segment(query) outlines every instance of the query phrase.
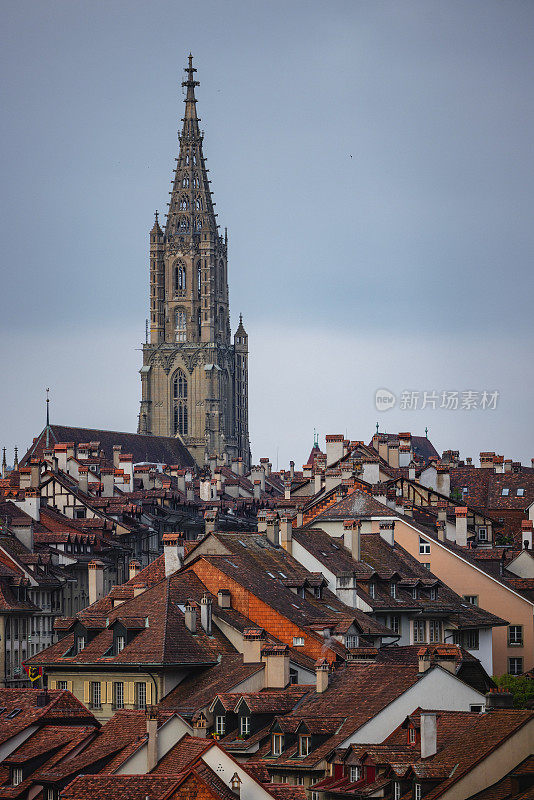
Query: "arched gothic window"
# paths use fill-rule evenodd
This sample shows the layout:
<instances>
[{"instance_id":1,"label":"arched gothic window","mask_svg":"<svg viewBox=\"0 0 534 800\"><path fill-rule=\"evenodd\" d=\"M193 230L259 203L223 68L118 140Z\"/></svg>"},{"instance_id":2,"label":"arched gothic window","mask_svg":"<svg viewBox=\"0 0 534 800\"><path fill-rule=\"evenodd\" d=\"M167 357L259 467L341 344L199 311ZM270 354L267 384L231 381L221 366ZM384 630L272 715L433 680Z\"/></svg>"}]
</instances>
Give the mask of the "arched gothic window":
<instances>
[{"instance_id":1,"label":"arched gothic window","mask_svg":"<svg viewBox=\"0 0 534 800\"><path fill-rule=\"evenodd\" d=\"M184 296L186 292L186 268L184 262L178 262L174 268L174 286L175 294L180 296Z\"/></svg>"},{"instance_id":2,"label":"arched gothic window","mask_svg":"<svg viewBox=\"0 0 534 800\"><path fill-rule=\"evenodd\" d=\"M197 217L195 220L195 229L196 231L200 231L202 228L202 221L200 217Z\"/></svg>"},{"instance_id":3,"label":"arched gothic window","mask_svg":"<svg viewBox=\"0 0 534 800\"><path fill-rule=\"evenodd\" d=\"M187 210L189 205L188 200L186 196L182 196L180 200L180 210Z\"/></svg>"},{"instance_id":4,"label":"arched gothic window","mask_svg":"<svg viewBox=\"0 0 534 800\"><path fill-rule=\"evenodd\" d=\"M199 300L201 299L202 281L201 269L201 265L199 261L197 268L197 295Z\"/></svg>"},{"instance_id":5,"label":"arched gothic window","mask_svg":"<svg viewBox=\"0 0 534 800\"><path fill-rule=\"evenodd\" d=\"M188 176L184 176L182 180L182 187L185 188L189 188L189 178Z\"/></svg>"},{"instance_id":6,"label":"arched gothic window","mask_svg":"<svg viewBox=\"0 0 534 800\"><path fill-rule=\"evenodd\" d=\"M196 173L193 177L193 188L197 189L200 188L200 180L198 175Z\"/></svg>"},{"instance_id":7,"label":"arched gothic window","mask_svg":"<svg viewBox=\"0 0 534 800\"><path fill-rule=\"evenodd\" d=\"M201 321L201 311L199 308L198 313L198 317L197 321L198 329L198 338L200 341L201 337L202 328Z\"/></svg>"},{"instance_id":8,"label":"arched gothic window","mask_svg":"<svg viewBox=\"0 0 534 800\"><path fill-rule=\"evenodd\" d=\"M181 342L186 341L187 318L185 310L179 308L175 310L175 335L176 341Z\"/></svg>"},{"instance_id":9,"label":"arched gothic window","mask_svg":"<svg viewBox=\"0 0 534 800\"><path fill-rule=\"evenodd\" d=\"M192 158L192 162L196 167L197 161L197 157L195 153L193 153Z\"/></svg>"},{"instance_id":10,"label":"arched gothic window","mask_svg":"<svg viewBox=\"0 0 534 800\"><path fill-rule=\"evenodd\" d=\"M190 158L188 153L186 153L185 158L185 165L189 165Z\"/></svg>"},{"instance_id":11,"label":"arched gothic window","mask_svg":"<svg viewBox=\"0 0 534 800\"><path fill-rule=\"evenodd\" d=\"M180 369L174 374L173 385L173 422L175 434L188 435L188 383L185 373Z\"/></svg>"},{"instance_id":12,"label":"arched gothic window","mask_svg":"<svg viewBox=\"0 0 534 800\"><path fill-rule=\"evenodd\" d=\"M202 203L201 198L197 197L195 200L195 209L199 211L202 210Z\"/></svg>"},{"instance_id":13,"label":"arched gothic window","mask_svg":"<svg viewBox=\"0 0 534 800\"><path fill-rule=\"evenodd\" d=\"M179 231L187 232L189 229L189 221L187 217L183 215L180 219L178 229L179 227Z\"/></svg>"}]
</instances>

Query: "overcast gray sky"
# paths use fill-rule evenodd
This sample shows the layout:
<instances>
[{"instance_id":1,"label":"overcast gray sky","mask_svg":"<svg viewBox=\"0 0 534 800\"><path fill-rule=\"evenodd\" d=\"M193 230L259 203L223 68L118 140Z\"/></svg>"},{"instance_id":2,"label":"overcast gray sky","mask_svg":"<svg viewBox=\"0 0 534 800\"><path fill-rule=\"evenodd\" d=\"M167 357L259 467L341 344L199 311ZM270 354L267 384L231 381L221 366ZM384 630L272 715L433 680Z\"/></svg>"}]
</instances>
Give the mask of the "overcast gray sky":
<instances>
[{"instance_id":1,"label":"overcast gray sky","mask_svg":"<svg viewBox=\"0 0 534 800\"><path fill-rule=\"evenodd\" d=\"M183 106L180 82L187 53L193 51L201 85L197 93L219 222L228 226L230 242L230 291L233 327L241 310L250 336L250 421L254 460L266 454L282 466L307 459L315 426L320 434L342 432L355 439L370 439L377 419L383 430L422 432L427 424L436 448L459 448L465 456L489 449L529 462L534 453L532 437L533 142L534 4L529 0L420 0L213 2L3 0L0 38L2 151L0 362L2 374L0 445L25 449L44 424L44 387L51 388L53 422L135 431L139 396L138 373L147 306L147 237L155 208L165 210ZM451 391L499 391L497 409L445 410L441 408L374 410L375 389L404 392Z\"/></svg>"}]
</instances>

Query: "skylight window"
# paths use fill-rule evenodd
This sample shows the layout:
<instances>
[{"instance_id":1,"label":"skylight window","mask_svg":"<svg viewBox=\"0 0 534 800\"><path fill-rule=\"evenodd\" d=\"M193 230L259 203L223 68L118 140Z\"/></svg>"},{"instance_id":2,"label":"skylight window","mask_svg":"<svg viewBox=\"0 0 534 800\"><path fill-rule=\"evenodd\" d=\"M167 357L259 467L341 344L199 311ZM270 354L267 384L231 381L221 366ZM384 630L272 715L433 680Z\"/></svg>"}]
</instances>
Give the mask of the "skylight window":
<instances>
[{"instance_id":1,"label":"skylight window","mask_svg":"<svg viewBox=\"0 0 534 800\"><path fill-rule=\"evenodd\" d=\"M279 573L285 580L287 577L283 572L279 571Z\"/></svg>"},{"instance_id":2,"label":"skylight window","mask_svg":"<svg viewBox=\"0 0 534 800\"><path fill-rule=\"evenodd\" d=\"M503 488L501 494L501 496L506 497L504 496L509 496L509 488Z\"/></svg>"},{"instance_id":3,"label":"skylight window","mask_svg":"<svg viewBox=\"0 0 534 800\"><path fill-rule=\"evenodd\" d=\"M6 719L13 719L21 713L22 709L18 708L17 708L12 711L6 716Z\"/></svg>"},{"instance_id":4,"label":"skylight window","mask_svg":"<svg viewBox=\"0 0 534 800\"><path fill-rule=\"evenodd\" d=\"M268 571L267 573L270 577L274 579L275 577L276 576L272 573Z\"/></svg>"},{"instance_id":5,"label":"skylight window","mask_svg":"<svg viewBox=\"0 0 534 800\"><path fill-rule=\"evenodd\" d=\"M521 497L524 496L525 492L525 489L523 488L517 488L516 495Z\"/></svg>"}]
</instances>

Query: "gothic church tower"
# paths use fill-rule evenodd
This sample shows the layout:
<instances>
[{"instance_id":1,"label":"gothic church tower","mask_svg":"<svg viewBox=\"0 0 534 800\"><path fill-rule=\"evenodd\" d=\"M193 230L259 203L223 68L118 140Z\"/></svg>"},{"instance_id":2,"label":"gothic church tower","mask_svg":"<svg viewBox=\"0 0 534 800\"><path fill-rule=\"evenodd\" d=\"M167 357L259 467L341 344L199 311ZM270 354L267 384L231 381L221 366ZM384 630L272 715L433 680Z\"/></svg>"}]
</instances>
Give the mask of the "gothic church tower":
<instances>
[{"instance_id":1,"label":"gothic church tower","mask_svg":"<svg viewBox=\"0 0 534 800\"><path fill-rule=\"evenodd\" d=\"M195 87L200 84L194 78L195 69L190 54L186 80L181 85L186 89L185 108L179 151L165 228L161 229L157 216L150 233L150 337L143 347L143 365L141 369L142 395L139 418L138 433L179 437L201 466L212 453L228 459L241 457L247 467L251 464L248 429L248 338L241 321L231 342L227 269L227 236L219 235L202 147L203 138L196 109Z\"/></svg>"}]
</instances>

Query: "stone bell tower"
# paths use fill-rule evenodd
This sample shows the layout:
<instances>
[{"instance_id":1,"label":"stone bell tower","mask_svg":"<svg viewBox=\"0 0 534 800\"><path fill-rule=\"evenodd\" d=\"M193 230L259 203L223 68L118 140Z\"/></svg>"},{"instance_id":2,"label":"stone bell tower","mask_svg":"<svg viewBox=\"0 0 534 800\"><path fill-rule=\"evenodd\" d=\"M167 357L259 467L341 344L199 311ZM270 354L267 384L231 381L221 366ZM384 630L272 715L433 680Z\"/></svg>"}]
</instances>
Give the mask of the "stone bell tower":
<instances>
[{"instance_id":1,"label":"stone bell tower","mask_svg":"<svg viewBox=\"0 0 534 800\"><path fill-rule=\"evenodd\" d=\"M143 364L141 371L142 395L139 418L138 433L179 437L201 466L211 454L228 459L241 456L247 468L251 462L248 429L248 338L241 319L232 343L231 339L227 263L228 238L219 234L202 146L203 140L196 109L195 88L200 84L194 78L195 70L191 54L182 86L186 89L185 110L179 142L179 149L168 212L163 231L157 215L150 233L149 339L143 346Z\"/></svg>"}]
</instances>

